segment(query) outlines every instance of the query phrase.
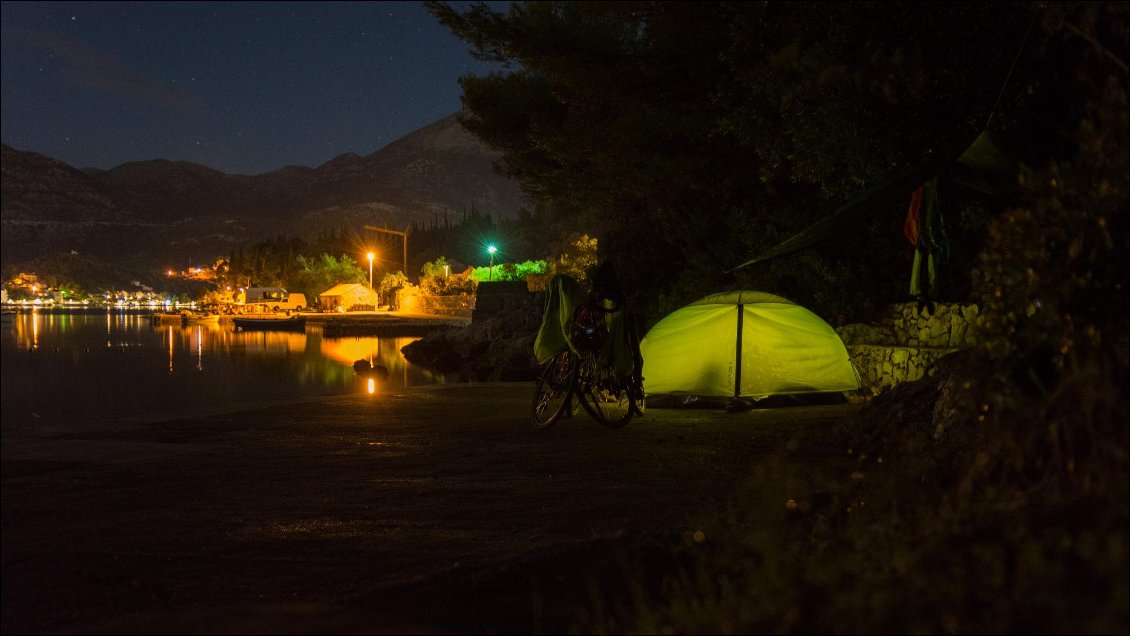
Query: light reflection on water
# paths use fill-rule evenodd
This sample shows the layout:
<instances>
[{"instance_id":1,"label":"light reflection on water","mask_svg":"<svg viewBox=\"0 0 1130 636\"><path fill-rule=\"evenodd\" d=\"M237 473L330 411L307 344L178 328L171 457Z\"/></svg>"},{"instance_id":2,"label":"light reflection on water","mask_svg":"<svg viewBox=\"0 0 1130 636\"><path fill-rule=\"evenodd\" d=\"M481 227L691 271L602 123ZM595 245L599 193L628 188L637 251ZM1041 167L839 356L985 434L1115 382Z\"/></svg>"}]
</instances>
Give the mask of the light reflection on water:
<instances>
[{"instance_id":1,"label":"light reflection on water","mask_svg":"<svg viewBox=\"0 0 1130 636\"><path fill-rule=\"evenodd\" d=\"M284 400L353 393L379 394L409 386L444 383L444 377L408 363L399 350L417 337L371 337L323 338L320 324L309 323L305 332L235 331L231 323L179 325L150 325L148 313L117 310L91 310L83 311L25 311L2 326L2 423L4 430L64 421L72 423L124 417L171 417L251 407ZM359 359L384 370L370 387L371 376L359 376L352 367Z\"/></svg>"}]
</instances>

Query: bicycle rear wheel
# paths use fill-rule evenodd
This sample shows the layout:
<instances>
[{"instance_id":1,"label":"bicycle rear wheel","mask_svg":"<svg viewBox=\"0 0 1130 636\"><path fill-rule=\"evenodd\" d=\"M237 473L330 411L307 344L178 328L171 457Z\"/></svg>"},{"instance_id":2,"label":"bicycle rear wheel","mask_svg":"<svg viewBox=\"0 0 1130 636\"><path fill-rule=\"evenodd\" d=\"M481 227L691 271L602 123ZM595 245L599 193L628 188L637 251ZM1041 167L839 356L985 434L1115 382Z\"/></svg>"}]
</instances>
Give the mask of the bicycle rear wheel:
<instances>
[{"instance_id":1,"label":"bicycle rear wheel","mask_svg":"<svg viewBox=\"0 0 1130 636\"><path fill-rule=\"evenodd\" d=\"M542 429L550 427L558 421L570 403L576 386L578 364L576 355L566 350L557 354L546 363L537 382L532 407L533 423L535 428Z\"/></svg>"},{"instance_id":2,"label":"bicycle rear wheel","mask_svg":"<svg viewBox=\"0 0 1130 636\"><path fill-rule=\"evenodd\" d=\"M596 369L591 375L578 383L577 393L579 394L582 407L599 423L610 428L620 428L627 424L637 411L634 407L633 394L628 385L628 381L616 378L610 368Z\"/></svg>"}]
</instances>

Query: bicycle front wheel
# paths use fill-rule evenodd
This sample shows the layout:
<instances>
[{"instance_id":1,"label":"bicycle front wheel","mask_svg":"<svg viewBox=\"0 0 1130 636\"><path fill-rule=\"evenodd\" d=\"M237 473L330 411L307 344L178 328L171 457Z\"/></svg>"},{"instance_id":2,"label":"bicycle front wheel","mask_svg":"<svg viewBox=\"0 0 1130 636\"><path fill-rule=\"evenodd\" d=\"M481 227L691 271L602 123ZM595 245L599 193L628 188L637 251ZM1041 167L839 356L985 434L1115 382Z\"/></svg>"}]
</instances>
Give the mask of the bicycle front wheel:
<instances>
[{"instance_id":1,"label":"bicycle front wheel","mask_svg":"<svg viewBox=\"0 0 1130 636\"><path fill-rule=\"evenodd\" d=\"M610 428L620 428L627 424L635 412L632 393L629 388L627 382L622 382L608 374L600 374L590 382L579 383L578 390L583 408L599 423Z\"/></svg>"},{"instance_id":2,"label":"bicycle front wheel","mask_svg":"<svg viewBox=\"0 0 1130 636\"><path fill-rule=\"evenodd\" d=\"M543 429L553 426L560 418L572 400L577 378L577 356L570 351L566 350L557 354L546 363L537 382L532 408L534 428Z\"/></svg>"}]
</instances>

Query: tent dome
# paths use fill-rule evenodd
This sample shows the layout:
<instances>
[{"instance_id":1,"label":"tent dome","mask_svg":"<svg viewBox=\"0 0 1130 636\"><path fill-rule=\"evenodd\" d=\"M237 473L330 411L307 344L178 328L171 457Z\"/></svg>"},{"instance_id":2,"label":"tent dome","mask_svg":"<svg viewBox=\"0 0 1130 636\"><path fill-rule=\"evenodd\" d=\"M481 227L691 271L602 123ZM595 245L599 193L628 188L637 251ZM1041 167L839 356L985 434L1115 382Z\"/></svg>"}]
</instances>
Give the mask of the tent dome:
<instances>
[{"instance_id":1,"label":"tent dome","mask_svg":"<svg viewBox=\"0 0 1130 636\"><path fill-rule=\"evenodd\" d=\"M859 376L839 335L821 318L809 310L785 298L764 292L741 290L710 295L676 310L655 324L641 341L645 387L649 394L760 398L772 395L850 391L859 389Z\"/></svg>"}]
</instances>

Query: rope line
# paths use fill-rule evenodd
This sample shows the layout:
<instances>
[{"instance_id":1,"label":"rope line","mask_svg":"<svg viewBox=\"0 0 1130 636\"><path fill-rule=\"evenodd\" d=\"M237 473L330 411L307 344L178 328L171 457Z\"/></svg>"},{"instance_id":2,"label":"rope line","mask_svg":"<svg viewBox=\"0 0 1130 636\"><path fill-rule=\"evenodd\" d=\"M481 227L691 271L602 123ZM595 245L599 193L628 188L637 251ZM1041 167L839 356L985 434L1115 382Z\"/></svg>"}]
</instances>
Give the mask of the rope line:
<instances>
[{"instance_id":1,"label":"rope line","mask_svg":"<svg viewBox=\"0 0 1130 636\"><path fill-rule=\"evenodd\" d=\"M1034 12L1025 35L1007 74L997 99L984 126L984 130L988 130L989 125L999 105L1021 53L1025 45L1033 27L1037 14Z\"/></svg>"}]
</instances>

